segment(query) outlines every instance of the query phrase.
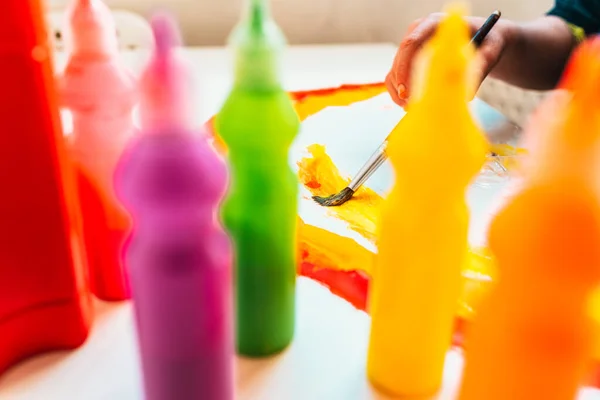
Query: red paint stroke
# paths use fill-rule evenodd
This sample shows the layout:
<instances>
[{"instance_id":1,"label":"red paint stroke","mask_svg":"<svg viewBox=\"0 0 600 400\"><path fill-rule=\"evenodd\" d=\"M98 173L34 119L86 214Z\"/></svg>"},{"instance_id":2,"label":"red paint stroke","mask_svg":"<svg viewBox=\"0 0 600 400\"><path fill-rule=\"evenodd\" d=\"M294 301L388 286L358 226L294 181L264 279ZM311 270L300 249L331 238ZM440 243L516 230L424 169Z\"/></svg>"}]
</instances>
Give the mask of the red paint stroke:
<instances>
[{"instance_id":1,"label":"red paint stroke","mask_svg":"<svg viewBox=\"0 0 600 400\"><path fill-rule=\"evenodd\" d=\"M343 271L326 268L322 268L306 262L301 262L299 269L299 274L317 281L325 286L334 294L344 299L349 302L356 308L362 311L366 311L367 297L369 283L370 279L367 274L361 271Z\"/></svg>"}]
</instances>

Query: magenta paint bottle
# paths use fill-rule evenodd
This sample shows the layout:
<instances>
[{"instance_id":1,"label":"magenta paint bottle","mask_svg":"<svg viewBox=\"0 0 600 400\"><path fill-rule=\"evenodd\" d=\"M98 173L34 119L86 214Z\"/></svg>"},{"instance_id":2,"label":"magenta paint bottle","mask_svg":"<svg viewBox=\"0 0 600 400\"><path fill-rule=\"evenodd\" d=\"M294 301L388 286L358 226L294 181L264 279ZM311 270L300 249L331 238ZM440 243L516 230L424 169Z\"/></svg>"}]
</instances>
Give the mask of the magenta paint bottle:
<instances>
[{"instance_id":1,"label":"magenta paint bottle","mask_svg":"<svg viewBox=\"0 0 600 400\"><path fill-rule=\"evenodd\" d=\"M115 176L117 193L133 218L133 232L126 247L125 264L129 274L134 305L146 400L230 400L234 397L233 380L234 345L232 327L231 249L230 242L217 217L217 210L227 184L227 168L211 146L206 133L190 128L190 86L189 75L184 65L177 60L173 50L177 33L169 18L158 16L152 22L156 43L155 53L140 80L140 104L141 132L130 148L123 155Z\"/></svg>"}]
</instances>

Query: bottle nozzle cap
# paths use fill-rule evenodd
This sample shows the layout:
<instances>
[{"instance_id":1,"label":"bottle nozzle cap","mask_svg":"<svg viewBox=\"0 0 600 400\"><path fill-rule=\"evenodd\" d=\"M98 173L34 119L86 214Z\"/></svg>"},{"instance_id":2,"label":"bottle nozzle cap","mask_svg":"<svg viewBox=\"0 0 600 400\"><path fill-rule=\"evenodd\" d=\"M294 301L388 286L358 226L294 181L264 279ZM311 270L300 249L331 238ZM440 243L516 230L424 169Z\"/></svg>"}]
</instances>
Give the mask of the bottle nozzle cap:
<instances>
[{"instance_id":1,"label":"bottle nozzle cap","mask_svg":"<svg viewBox=\"0 0 600 400\"><path fill-rule=\"evenodd\" d=\"M155 48L153 56L142 76L140 82L141 99L140 104L141 127L147 131L166 126L188 127L191 122L191 116L190 76L187 66L176 57L174 49L180 42L180 37L178 29L174 21L165 14L159 14L152 19L151 24L155 41Z\"/></svg>"},{"instance_id":2,"label":"bottle nozzle cap","mask_svg":"<svg viewBox=\"0 0 600 400\"><path fill-rule=\"evenodd\" d=\"M68 15L67 44L73 54L99 57L115 55L118 51L118 43L116 33L116 26L111 11L102 0L75 0L68 11Z\"/></svg>"},{"instance_id":3,"label":"bottle nozzle cap","mask_svg":"<svg viewBox=\"0 0 600 400\"><path fill-rule=\"evenodd\" d=\"M168 57L173 48L181 44L181 40L179 32L172 19L165 15L158 15L153 18L151 24L154 36L155 46L155 53L157 57L164 58Z\"/></svg>"},{"instance_id":4,"label":"bottle nozzle cap","mask_svg":"<svg viewBox=\"0 0 600 400\"><path fill-rule=\"evenodd\" d=\"M435 33L416 58L412 78L412 98L413 103L425 98L427 93L437 92L442 85L448 89L453 88L455 95L462 91L467 99L471 94L471 85L469 81L474 55L474 51L469 45L469 33L467 24L464 19L465 8L460 6L449 7L447 13L440 23ZM438 99L438 95L427 98ZM452 103L457 105L460 103Z\"/></svg>"}]
</instances>

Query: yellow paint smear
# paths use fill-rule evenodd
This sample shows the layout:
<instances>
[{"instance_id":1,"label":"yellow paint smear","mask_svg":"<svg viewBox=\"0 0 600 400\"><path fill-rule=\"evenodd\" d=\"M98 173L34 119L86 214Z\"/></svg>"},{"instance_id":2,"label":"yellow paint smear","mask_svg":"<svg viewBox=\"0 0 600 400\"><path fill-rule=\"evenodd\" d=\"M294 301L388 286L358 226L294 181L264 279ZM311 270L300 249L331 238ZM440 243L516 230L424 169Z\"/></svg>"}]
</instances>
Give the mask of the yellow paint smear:
<instances>
[{"instance_id":1,"label":"yellow paint smear","mask_svg":"<svg viewBox=\"0 0 600 400\"><path fill-rule=\"evenodd\" d=\"M322 145L314 144L307 148L310 155L298 162L300 182L309 189L313 195L326 196L337 192L347 186L351 182L349 178L342 177L339 171L325 151ZM348 227L374 243L377 227L377 219L381 203L383 199L371 189L363 185L354 195L352 199L342 205L328 208L328 212L348 223Z\"/></svg>"},{"instance_id":2,"label":"yellow paint smear","mask_svg":"<svg viewBox=\"0 0 600 400\"><path fill-rule=\"evenodd\" d=\"M299 244L299 251L302 262L307 262L313 265L317 268L330 269L349 271L363 271L369 274L371 273L371 268L374 262L374 254L366 249L351 238L344 237L318 227L304 223L300 218L298 222Z\"/></svg>"}]
</instances>

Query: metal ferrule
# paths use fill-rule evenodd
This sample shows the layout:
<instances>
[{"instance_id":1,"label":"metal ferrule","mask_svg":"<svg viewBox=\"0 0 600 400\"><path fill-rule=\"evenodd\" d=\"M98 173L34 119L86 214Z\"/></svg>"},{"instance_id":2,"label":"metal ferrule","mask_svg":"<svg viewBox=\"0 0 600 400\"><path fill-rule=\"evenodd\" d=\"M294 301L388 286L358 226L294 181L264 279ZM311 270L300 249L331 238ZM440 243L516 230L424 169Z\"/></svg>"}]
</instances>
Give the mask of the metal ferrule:
<instances>
[{"instance_id":1,"label":"metal ferrule","mask_svg":"<svg viewBox=\"0 0 600 400\"><path fill-rule=\"evenodd\" d=\"M362 168L359 171L351 182L348 186L355 193L372 175L387 159L387 155L386 151L387 147L387 139L372 155Z\"/></svg>"}]
</instances>

